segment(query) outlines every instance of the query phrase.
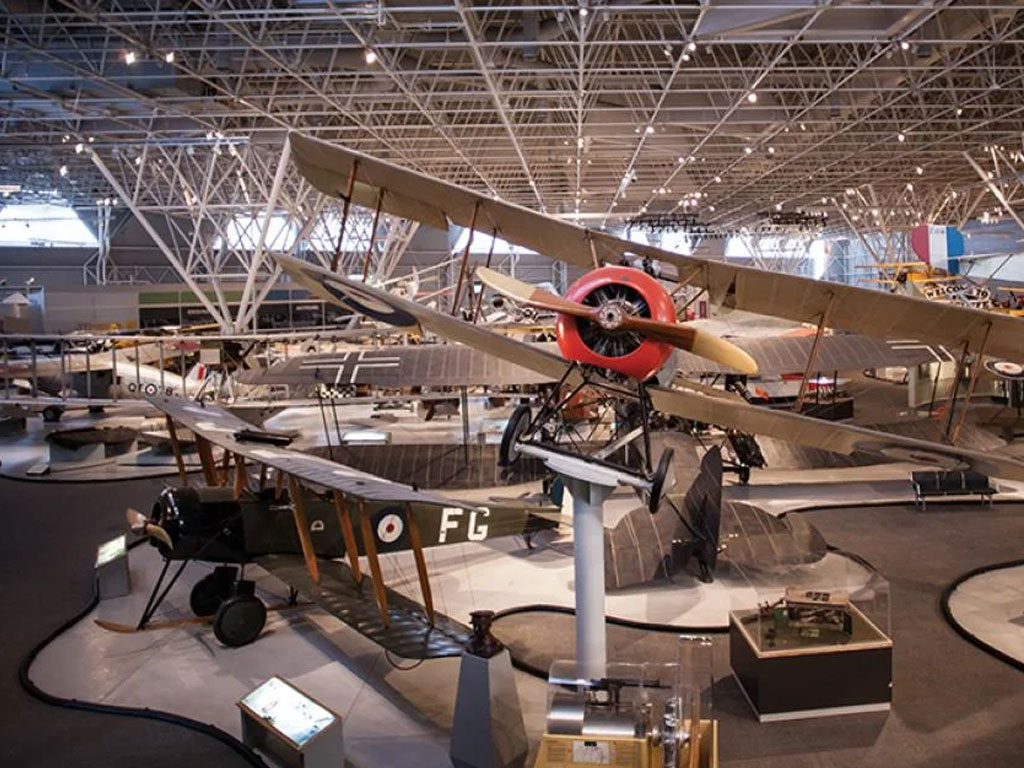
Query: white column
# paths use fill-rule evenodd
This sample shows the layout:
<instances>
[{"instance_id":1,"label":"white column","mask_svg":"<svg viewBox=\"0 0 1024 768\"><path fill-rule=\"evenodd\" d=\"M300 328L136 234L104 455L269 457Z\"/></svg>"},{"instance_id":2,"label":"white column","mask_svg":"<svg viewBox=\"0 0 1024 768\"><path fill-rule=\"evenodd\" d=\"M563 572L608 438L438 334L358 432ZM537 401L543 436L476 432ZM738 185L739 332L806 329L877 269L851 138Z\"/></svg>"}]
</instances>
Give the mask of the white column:
<instances>
[{"instance_id":1,"label":"white column","mask_svg":"<svg viewBox=\"0 0 1024 768\"><path fill-rule=\"evenodd\" d=\"M579 674L592 678L606 677L607 652L606 647L603 503L614 487L596 484L563 475L563 479L572 496L573 508L574 570L576 615L576 658Z\"/></svg>"}]
</instances>

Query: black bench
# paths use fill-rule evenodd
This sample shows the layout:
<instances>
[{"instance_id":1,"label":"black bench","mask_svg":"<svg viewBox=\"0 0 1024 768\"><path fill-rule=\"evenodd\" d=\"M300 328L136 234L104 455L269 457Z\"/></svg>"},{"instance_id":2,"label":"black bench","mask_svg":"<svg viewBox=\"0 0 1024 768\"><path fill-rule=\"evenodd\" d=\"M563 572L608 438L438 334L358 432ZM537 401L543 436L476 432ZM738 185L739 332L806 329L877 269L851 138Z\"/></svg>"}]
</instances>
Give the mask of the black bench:
<instances>
[{"instance_id":1,"label":"black bench","mask_svg":"<svg viewBox=\"0 0 1024 768\"><path fill-rule=\"evenodd\" d=\"M950 471L916 471L912 473L912 484L915 495L915 505L923 511L926 507L926 498L933 497L976 495L987 501L991 507L993 495L998 492L986 475L970 470L952 470Z\"/></svg>"}]
</instances>

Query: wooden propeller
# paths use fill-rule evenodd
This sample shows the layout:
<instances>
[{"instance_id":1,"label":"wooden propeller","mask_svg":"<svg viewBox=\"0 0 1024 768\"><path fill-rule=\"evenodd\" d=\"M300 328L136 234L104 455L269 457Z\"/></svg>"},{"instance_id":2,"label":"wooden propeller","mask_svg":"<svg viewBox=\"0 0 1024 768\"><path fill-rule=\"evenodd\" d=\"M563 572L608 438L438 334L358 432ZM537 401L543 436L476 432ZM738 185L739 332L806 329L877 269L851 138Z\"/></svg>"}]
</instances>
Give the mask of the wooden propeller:
<instances>
[{"instance_id":1,"label":"wooden propeller","mask_svg":"<svg viewBox=\"0 0 1024 768\"><path fill-rule=\"evenodd\" d=\"M608 331L623 331L636 333L654 341L668 344L750 375L757 373L757 364L745 351L733 344L710 333L685 325L663 322L630 314L617 306L609 305L590 307L484 267L478 267L477 274L481 281L493 290L519 303L538 308L592 321Z\"/></svg>"}]
</instances>

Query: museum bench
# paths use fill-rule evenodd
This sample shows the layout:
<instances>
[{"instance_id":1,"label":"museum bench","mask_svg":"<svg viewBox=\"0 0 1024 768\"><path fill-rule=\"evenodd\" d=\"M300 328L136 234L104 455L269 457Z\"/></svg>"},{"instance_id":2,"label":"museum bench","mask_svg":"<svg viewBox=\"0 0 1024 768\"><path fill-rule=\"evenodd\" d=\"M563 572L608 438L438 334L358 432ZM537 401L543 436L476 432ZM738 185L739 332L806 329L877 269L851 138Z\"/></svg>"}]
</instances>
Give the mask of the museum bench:
<instances>
[{"instance_id":1,"label":"museum bench","mask_svg":"<svg viewBox=\"0 0 1024 768\"><path fill-rule=\"evenodd\" d=\"M998 491L986 475L970 470L929 470L912 472L911 480L915 496L915 503L918 508L924 510L929 497L976 495L992 504L992 498Z\"/></svg>"}]
</instances>

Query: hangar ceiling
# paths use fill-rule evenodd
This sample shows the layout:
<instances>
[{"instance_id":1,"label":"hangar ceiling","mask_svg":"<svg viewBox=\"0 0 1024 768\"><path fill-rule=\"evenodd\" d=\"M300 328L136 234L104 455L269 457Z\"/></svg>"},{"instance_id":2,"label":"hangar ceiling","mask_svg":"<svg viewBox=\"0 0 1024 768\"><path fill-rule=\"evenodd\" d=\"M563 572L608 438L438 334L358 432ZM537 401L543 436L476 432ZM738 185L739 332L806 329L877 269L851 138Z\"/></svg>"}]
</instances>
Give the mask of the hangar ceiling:
<instances>
[{"instance_id":1,"label":"hangar ceiling","mask_svg":"<svg viewBox=\"0 0 1024 768\"><path fill-rule=\"evenodd\" d=\"M265 208L287 130L309 132L538 209L612 227L642 212L686 211L713 225L738 226L771 207L837 209L833 198L870 183L870 205L905 206L909 217L927 216L953 189L980 189L979 178L961 152L999 146L1011 174L1024 130L1024 14L1018 2L916 2L832 0L695 0L691 2L394 2L85 2L81 0L6 0L0 30L4 59L0 84L0 183L20 185L23 199L55 194L82 205L119 197L117 186L145 213L184 218L179 236L186 241L221 213ZM284 173L281 205L311 209L316 204ZM932 196L931 203L907 199L907 182L917 182L916 197Z\"/></svg>"}]
</instances>

